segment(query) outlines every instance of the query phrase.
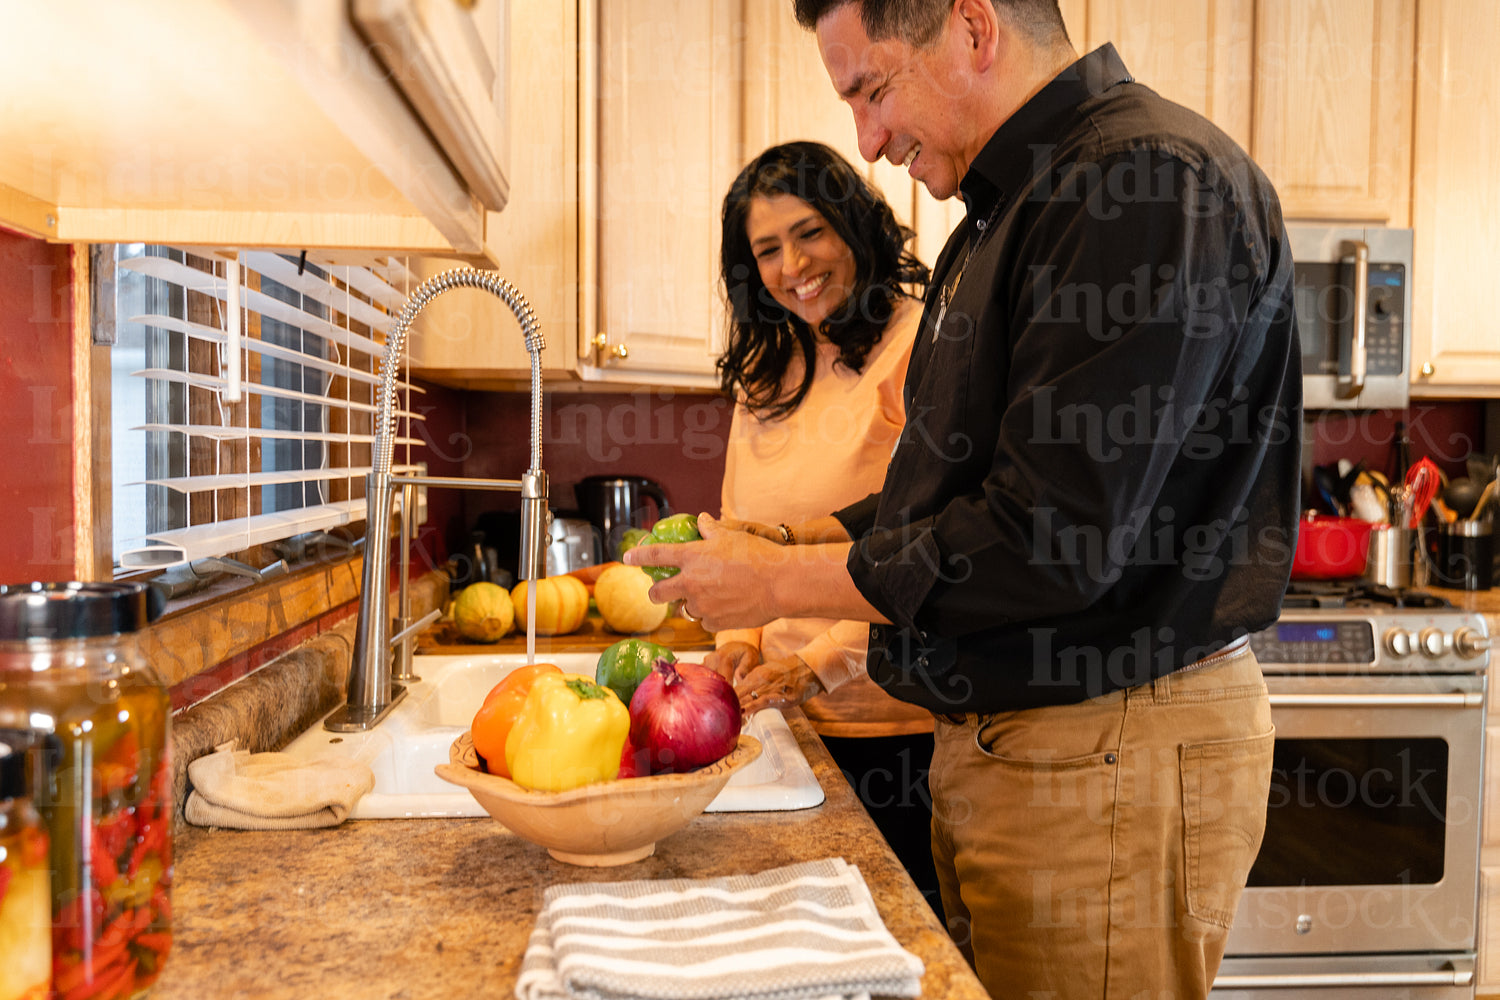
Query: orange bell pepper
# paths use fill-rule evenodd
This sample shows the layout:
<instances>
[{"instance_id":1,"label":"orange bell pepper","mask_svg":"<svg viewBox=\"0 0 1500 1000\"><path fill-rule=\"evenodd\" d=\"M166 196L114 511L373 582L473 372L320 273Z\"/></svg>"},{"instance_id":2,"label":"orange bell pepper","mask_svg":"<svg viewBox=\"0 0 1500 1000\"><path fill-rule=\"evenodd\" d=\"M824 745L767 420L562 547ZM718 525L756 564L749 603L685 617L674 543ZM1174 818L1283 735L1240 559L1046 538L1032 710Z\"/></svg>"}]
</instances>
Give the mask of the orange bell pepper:
<instances>
[{"instance_id":1,"label":"orange bell pepper","mask_svg":"<svg viewBox=\"0 0 1500 1000\"><path fill-rule=\"evenodd\" d=\"M505 760L506 740L536 679L544 674L561 672L557 666L547 663L536 663L515 669L495 686L487 695L483 704L476 714L471 725L471 734L475 748L484 761L487 772L508 778L512 777Z\"/></svg>"}]
</instances>

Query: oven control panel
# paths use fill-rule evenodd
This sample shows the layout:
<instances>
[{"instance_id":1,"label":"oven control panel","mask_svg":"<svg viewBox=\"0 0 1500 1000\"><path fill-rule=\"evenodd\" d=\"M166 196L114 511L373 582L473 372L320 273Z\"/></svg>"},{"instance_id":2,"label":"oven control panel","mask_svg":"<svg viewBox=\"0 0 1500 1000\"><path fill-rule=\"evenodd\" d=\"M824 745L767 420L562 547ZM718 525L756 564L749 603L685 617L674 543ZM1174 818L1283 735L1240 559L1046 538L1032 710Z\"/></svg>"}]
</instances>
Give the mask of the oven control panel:
<instances>
[{"instance_id":1,"label":"oven control panel","mask_svg":"<svg viewBox=\"0 0 1500 1000\"><path fill-rule=\"evenodd\" d=\"M1490 639L1483 616L1460 611L1417 610L1366 612L1351 610L1299 609L1285 611L1275 624L1250 636L1252 648L1266 673L1315 670L1390 673L1475 673L1483 671L1489 662Z\"/></svg>"}]
</instances>

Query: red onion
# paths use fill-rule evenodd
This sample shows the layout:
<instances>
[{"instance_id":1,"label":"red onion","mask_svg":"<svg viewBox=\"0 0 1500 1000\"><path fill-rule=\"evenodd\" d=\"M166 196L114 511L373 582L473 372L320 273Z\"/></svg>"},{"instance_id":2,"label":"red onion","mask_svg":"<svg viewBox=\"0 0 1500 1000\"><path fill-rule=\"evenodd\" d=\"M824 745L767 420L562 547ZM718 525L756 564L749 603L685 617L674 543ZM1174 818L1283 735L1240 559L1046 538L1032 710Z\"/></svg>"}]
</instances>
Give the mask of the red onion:
<instances>
[{"instance_id":1,"label":"red onion","mask_svg":"<svg viewBox=\"0 0 1500 1000\"><path fill-rule=\"evenodd\" d=\"M689 772L723 758L736 746L742 721L740 705L733 687L718 673L697 663L676 663L660 657L635 691L630 704L631 725L629 743L648 754L651 773Z\"/></svg>"}]
</instances>

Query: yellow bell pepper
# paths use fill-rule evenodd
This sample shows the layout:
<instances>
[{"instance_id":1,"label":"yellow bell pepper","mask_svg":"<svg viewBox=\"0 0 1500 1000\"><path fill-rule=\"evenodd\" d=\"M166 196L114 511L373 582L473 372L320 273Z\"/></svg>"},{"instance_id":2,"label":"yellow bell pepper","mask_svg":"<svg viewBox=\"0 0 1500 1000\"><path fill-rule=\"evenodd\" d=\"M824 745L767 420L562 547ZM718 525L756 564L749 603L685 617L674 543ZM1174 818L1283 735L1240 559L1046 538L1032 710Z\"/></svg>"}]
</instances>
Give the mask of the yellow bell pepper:
<instances>
[{"instance_id":1,"label":"yellow bell pepper","mask_svg":"<svg viewBox=\"0 0 1500 1000\"><path fill-rule=\"evenodd\" d=\"M614 692L584 676L568 674L544 674L535 679L505 744L505 759L513 781L526 788L556 791L613 779L618 775L624 744L631 725L628 710Z\"/></svg>"}]
</instances>

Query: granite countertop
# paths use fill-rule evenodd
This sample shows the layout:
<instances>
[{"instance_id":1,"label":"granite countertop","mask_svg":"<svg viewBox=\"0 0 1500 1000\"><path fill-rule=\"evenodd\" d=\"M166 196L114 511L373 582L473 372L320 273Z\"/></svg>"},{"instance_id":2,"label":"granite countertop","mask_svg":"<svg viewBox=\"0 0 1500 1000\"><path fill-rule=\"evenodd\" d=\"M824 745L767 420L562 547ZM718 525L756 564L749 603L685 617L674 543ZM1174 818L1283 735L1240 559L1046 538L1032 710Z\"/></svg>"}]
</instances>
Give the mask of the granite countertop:
<instances>
[{"instance_id":1,"label":"granite countertop","mask_svg":"<svg viewBox=\"0 0 1500 1000\"><path fill-rule=\"evenodd\" d=\"M652 858L603 870L554 861L543 849L511 835L491 819L356 821L326 831L248 832L179 827L173 897L175 943L152 1000L254 997L267 1000L495 997L509 997L545 888L558 883L697 877L753 872L804 860L840 855L861 870L886 925L901 944L925 962L922 996L984 999L985 992L889 848L805 719L794 711L791 725L828 798L819 808L789 812L704 814L682 831L659 842Z\"/></svg>"}]
</instances>

